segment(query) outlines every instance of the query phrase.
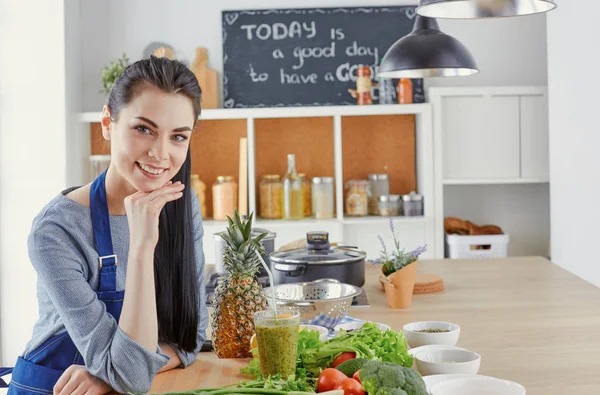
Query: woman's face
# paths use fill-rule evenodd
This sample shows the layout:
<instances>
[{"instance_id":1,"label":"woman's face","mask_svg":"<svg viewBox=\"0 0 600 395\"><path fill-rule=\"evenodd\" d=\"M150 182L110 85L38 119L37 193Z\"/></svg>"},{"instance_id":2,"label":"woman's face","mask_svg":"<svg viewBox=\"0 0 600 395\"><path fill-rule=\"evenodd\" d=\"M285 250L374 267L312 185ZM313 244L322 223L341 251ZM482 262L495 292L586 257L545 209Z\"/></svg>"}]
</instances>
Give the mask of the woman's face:
<instances>
[{"instance_id":1,"label":"woman's face","mask_svg":"<svg viewBox=\"0 0 600 395\"><path fill-rule=\"evenodd\" d=\"M145 89L126 106L121 109L116 122L112 121L108 127L103 127L104 137L111 140L111 161L125 181L138 191L147 192L160 188L178 173L186 158L194 122L194 112L192 104L189 98L181 94L170 94L150 85ZM105 112L110 110L105 107Z\"/></svg>"}]
</instances>

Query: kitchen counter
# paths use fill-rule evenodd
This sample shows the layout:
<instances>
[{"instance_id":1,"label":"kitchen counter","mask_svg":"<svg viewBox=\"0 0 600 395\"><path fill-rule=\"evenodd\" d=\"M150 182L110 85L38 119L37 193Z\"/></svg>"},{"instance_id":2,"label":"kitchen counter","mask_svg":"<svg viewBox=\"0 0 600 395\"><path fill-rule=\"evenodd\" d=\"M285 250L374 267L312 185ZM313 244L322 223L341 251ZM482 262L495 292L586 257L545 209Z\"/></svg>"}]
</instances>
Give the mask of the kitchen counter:
<instances>
[{"instance_id":1,"label":"kitchen counter","mask_svg":"<svg viewBox=\"0 0 600 395\"><path fill-rule=\"evenodd\" d=\"M411 308L406 310L389 309L378 281L379 267L366 266L366 289L371 307L351 307L349 316L388 324L395 330L401 330L405 323L426 320L438 320L454 322L462 326L458 345L482 354L480 374L516 381L524 385L528 395L563 395L569 393L580 395L600 395L600 289L584 281L542 258L529 257L492 260L433 260L419 262L418 270L443 276L445 283L445 292L426 295L414 295ZM212 353L200 353L197 362L186 369L178 369L157 375L151 389L152 393L216 387L230 384L247 379L239 374L239 368L247 365L247 360L220 360Z\"/></svg>"}]
</instances>

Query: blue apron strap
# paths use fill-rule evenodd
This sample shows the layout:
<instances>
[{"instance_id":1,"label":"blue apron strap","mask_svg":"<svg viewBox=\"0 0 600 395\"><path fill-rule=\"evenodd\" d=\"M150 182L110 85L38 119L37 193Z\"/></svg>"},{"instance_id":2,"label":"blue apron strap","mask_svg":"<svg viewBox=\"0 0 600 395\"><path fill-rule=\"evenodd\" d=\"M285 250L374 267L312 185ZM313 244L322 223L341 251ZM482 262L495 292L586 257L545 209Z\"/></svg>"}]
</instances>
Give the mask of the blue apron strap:
<instances>
[{"instance_id":1,"label":"blue apron strap","mask_svg":"<svg viewBox=\"0 0 600 395\"><path fill-rule=\"evenodd\" d=\"M109 214L106 195L105 183L105 179L107 171L105 170L92 184L90 192L90 204L93 232L97 251L99 255L99 262L100 276L99 291L116 291L116 271L118 262L117 257L114 253L111 234Z\"/></svg>"},{"instance_id":2,"label":"blue apron strap","mask_svg":"<svg viewBox=\"0 0 600 395\"><path fill-rule=\"evenodd\" d=\"M7 388L8 386L8 385L1 377L5 376L13 372L13 368L0 367L0 388Z\"/></svg>"}]
</instances>

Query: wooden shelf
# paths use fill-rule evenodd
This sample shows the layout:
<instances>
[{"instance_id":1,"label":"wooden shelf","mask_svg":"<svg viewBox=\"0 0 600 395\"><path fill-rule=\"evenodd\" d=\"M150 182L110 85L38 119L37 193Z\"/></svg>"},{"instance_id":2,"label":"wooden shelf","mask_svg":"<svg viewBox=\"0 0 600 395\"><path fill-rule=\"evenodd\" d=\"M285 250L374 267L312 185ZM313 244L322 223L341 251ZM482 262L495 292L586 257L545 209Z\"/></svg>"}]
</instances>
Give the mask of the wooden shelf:
<instances>
[{"instance_id":1,"label":"wooden shelf","mask_svg":"<svg viewBox=\"0 0 600 395\"><path fill-rule=\"evenodd\" d=\"M345 225L359 225L372 224L389 223L390 219L394 221L394 223L398 222L405 223L418 223L423 222L427 220L427 218L423 216L396 216L392 217L370 216L364 217L346 217L341 221Z\"/></svg>"},{"instance_id":2,"label":"wooden shelf","mask_svg":"<svg viewBox=\"0 0 600 395\"><path fill-rule=\"evenodd\" d=\"M421 103L419 104L392 104L382 105L376 104L374 105L338 106L292 107L233 109L211 109L203 110L199 119L204 120L242 119L277 118L317 117L336 116L388 115L417 114L422 114L430 109L430 103ZM80 121L87 123L100 122L101 118L101 112L84 112L79 115Z\"/></svg>"}]
</instances>

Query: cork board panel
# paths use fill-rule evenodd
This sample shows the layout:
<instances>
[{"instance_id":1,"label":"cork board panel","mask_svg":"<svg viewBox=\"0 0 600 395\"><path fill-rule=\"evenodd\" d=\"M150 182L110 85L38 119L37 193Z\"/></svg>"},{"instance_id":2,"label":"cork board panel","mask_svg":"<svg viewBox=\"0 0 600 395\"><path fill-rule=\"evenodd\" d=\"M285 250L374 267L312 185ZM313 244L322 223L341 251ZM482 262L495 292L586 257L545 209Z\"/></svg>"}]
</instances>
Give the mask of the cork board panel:
<instances>
[{"instance_id":1,"label":"cork board panel","mask_svg":"<svg viewBox=\"0 0 600 395\"><path fill-rule=\"evenodd\" d=\"M192 174L198 174L200 179L206 184L206 205L207 211L206 218L212 218L213 213L212 204L212 186L218 176L232 175L239 185L239 154L240 138L247 137L247 123L245 119L235 119L233 120L201 120L197 125L190 143L192 159Z\"/></svg>"},{"instance_id":2,"label":"cork board panel","mask_svg":"<svg viewBox=\"0 0 600 395\"><path fill-rule=\"evenodd\" d=\"M351 179L368 179L368 174L375 173L389 173L391 194L405 194L416 189L416 160L415 115L387 115L385 116L352 116L342 117L342 155L344 184Z\"/></svg>"},{"instance_id":3,"label":"cork board panel","mask_svg":"<svg viewBox=\"0 0 600 395\"><path fill-rule=\"evenodd\" d=\"M265 174L279 174L282 178L287 170L287 154L295 154L296 162L296 169L298 173L306 173L308 179L319 176L335 176L334 164L333 117L304 117L302 118L289 118L255 119L255 144L256 160L255 164L256 178L256 190L259 191L258 184Z\"/></svg>"},{"instance_id":4,"label":"cork board panel","mask_svg":"<svg viewBox=\"0 0 600 395\"><path fill-rule=\"evenodd\" d=\"M247 124L245 119L234 120L202 120L198 122L192 136L190 143L192 159L192 174L199 174L200 179L206 184L206 201L207 213L206 218L212 218L212 185L220 175L232 175L239 183L239 150L240 138L247 136ZM90 128L91 136L91 154L110 154L110 144L102 136L100 123L92 123Z\"/></svg>"},{"instance_id":5,"label":"cork board panel","mask_svg":"<svg viewBox=\"0 0 600 395\"><path fill-rule=\"evenodd\" d=\"M110 154L110 142L103 138L102 133L101 125L98 121L98 123L90 123L91 145L91 155L105 155Z\"/></svg>"}]
</instances>

